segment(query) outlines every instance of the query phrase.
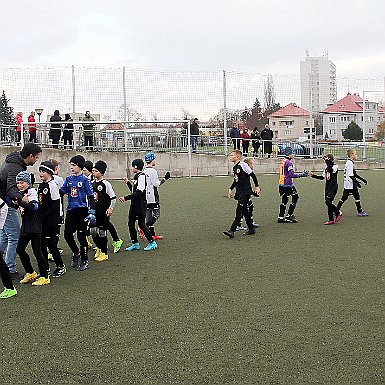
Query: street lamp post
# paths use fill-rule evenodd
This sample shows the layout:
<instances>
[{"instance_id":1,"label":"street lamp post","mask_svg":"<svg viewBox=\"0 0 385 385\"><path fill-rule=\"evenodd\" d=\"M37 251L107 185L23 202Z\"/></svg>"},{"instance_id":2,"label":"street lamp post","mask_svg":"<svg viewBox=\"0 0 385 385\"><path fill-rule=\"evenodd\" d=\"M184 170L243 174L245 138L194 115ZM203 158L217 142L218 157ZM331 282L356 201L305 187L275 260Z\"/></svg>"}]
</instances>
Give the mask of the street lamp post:
<instances>
[{"instance_id":1,"label":"street lamp post","mask_svg":"<svg viewBox=\"0 0 385 385\"><path fill-rule=\"evenodd\" d=\"M37 114L39 119L39 123L40 125L40 121L43 110L43 108L36 108L35 111Z\"/></svg>"},{"instance_id":2,"label":"street lamp post","mask_svg":"<svg viewBox=\"0 0 385 385\"><path fill-rule=\"evenodd\" d=\"M43 112L43 108L36 108L35 111L37 113L39 122L39 132L41 129L40 124L42 112Z\"/></svg>"},{"instance_id":3,"label":"street lamp post","mask_svg":"<svg viewBox=\"0 0 385 385\"><path fill-rule=\"evenodd\" d=\"M363 90L363 98L362 117L362 122L363 140L362 139L363 147L363 159L366 159L366 103L365 94L370 93L379 93L382 91L372 90ZM368 105L370 105L369 102L368 100Z\"/></svg>"}]
</instances>

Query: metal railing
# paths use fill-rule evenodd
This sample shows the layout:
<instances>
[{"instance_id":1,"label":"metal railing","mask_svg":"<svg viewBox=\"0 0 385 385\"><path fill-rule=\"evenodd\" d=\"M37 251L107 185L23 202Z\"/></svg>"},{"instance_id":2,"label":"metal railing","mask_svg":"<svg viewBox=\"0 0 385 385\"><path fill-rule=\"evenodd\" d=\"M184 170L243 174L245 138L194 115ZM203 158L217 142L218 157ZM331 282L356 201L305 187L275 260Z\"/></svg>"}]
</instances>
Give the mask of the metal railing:
<instances>
[{"instance_id":1,"label":"metal railing","mask_svg":"<svg viewBox=\"0 0 385 385\"><path fill-rule=\"evenodd\" d=\"M247 139L249 145L244 147L242 138L234 139L218 135L210 136L206 135L188 136L189 129L178 127L156 127L156 129L140 128L143 122L136 122L134 127L114 129L108 129L105 122L97 123L92 138L92 145L87 146L84 142L84 132L79 122L74 122L73 143L64 144L62 130L60 134L60 141L54 145L49 135L50 128L47 123L40 124L36 123L37 129L37 142L44 148L72 149L82 151L96 151L127 152L146 151L167 152L196 154L226 155L230 153L232 149L237 148L241 150L244 156L251 156L265 158L282 156L286 147L291 147L296 157L313 158L321 157L329 152L337 159L345 159L347 149L352 148L356 149L359 160L367 160L381 162L385 162L385 146L376 142L342 142L338 143L309 141L301 142L295 140L287 141L278 140L268 141ZM0 125L0 145L21 145L29 141L28 124L24 122L22 130L21 142L17 142L16 125Z\"/></svg>"}]
</instances>

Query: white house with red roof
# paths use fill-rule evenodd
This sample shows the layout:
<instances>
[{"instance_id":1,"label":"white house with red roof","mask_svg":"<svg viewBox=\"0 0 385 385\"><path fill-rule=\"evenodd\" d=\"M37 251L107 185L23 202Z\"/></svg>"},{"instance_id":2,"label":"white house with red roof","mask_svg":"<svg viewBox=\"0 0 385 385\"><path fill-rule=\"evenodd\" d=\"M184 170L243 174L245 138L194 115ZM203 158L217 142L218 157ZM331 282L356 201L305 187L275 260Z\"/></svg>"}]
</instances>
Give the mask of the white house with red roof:
<instances>
[{"instance_id":1,"label":"white house with red roof","mask_svg":"<svg viewBox=\"0 0 385 385\"><path fill-rule=\"evenodd\" d=\"M268 116L269 122L270 127L274 133L274 137L280 140L296 140L301 137L304 137L304 127L314 127L314 122L312 118L310 122L310 113L306 110L297 106L294 102L287 105L274 112Z\"/></svg>"},{"instance_id":2,"label":"white house with red roof","mask_svg":"<svg viewBox=\"0 0 385 385\"><path fill-rule=\"evenodd\" d=\"M352 94L348 93L345 97L335 103L330 105L321 112L323 115L323 135L325 139L340 141L344 139L342 134L351 122L355 122L360 127L365 130L365 138L370 140L374 138L378 123L383 119L384 115L378 103L366 100L365 105L365 128L363 122L364 116L363 107L364 103L362 98L357 94Z\"/></svg>"}]
</instances>

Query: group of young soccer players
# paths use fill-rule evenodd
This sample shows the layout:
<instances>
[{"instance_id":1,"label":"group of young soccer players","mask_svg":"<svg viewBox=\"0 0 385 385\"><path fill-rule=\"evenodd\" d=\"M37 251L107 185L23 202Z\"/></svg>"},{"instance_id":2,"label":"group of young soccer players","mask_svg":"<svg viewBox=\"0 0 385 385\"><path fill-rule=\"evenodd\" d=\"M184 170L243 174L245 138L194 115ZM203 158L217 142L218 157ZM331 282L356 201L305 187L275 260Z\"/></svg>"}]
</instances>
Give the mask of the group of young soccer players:
<instances>
[{"instance_id":1,"label":"group of young soccer players","mask_svg":"<svg viewBox=\"0 0 385 385\"><path fill-rule=\"evenodd\" d=\"M102 160L98 160L94 165L79 154L70 159L70 174L64 181L59 175L59 164L54 160L43 161L39 166L39 174L41 182L36 190L33 186L30 173L23 171L16 175L16 185L22 197L12 202L19 209L21 216L21 228L17 251L26 274L19 283L24 284L31 283L34 287L51 284L51 277L60 277L68 271L62 259L58 243L60 235L60 228L63 221L63 197L67 196L67 205L64 224L64 238L72 253L71 266L78 271L84 271L90 267L88 249L87 235L91 234L95 247L94 261L101 262L109 259L107 248L107 232L112 234L114 252L118 252L123 244L110 220L117 200L113 187L104 177L108 165ZM166 173L165 177L160 179L155 168L156 158L153 153L147 153L144 159L136 159L132 160L133 183L124 177L131 194L119 198L120 202L131 201L128 217L128 227L132 243L125 250L130 251L141 249L138 239L138 231L135 226L137 221L139 231L148 239L148 245L142 250L149 251L158 248L157 241L163 237L156 235L154 226L160 215L160 208L158 187L170 178L170 172ZM9 298L15 296L17 292L8 269L1 255L1 276L5 289L0 294L0 298ZM0 229L4 223L7 212L7 206L0 198ZM30 257L26 250L30 242L38 267L38 274L33 268ZM50 257L54 260L56 268L51 275L48 262ZM73 238L76 232L78 242Z\"/></svg>"},{"instance_id":2,"label":"group of young soccer players","mask_svg":"<svg viewBox=\"0 0 385 385\"><path fill-rule=\"evenodd\" d=\"M71 266L78 271L84 271L90 267L88 252L90 245L86 235L91 236L95 245L95 261L100 262L108 260L108 231L112 235L113 252L118 252L123 244L110 220L117 200L123 203L129 200L131 204L128 213L128 226L131 242L125 250L130 251L139 250L141 246L138 239L138 232L143 240L147 239L148 243L143 250L150 251L158 247L157 240L163 238L156 234L154 226L160 215L160 208L158 187L171 177L169 171L160 179L155 168L156 160L155 154L147 153L143 159L133 159L132 164L133 181L124 178L130 193L117 199L111 183L103 178L108 166L103 160L99 160L94 164L78 154L70 159L70 175L64 180L59 175L59 163L53 160L42 161L39 167L39 174L41 182L36 190L33 186L30 174L23 170L16 175L16 185L21 195L11 203L20 210L22 221L17 251L26 274L19 283L40 286L51 284L51 277L60 277L67 272L58 244L63 217L63 197L67 196L67 205L64 224L64 238L72 253ZM351 194L354 197L358 216L369 216L361 207L359 190L362 181L366 186L367 181L357 174L354 165L357 155L355 150L349 148L344 171L344 188L342 197L336 206L333 202L338 190L338 168L331 153L324 156L325 166L321 176L307 170L296 174L292 161L295 155L290 147L284 149L284 157L280 163L279 178L279 192L281 199L277 223L296 223L297 219L294 214L299 197L293 182L294 178L309 177L325 181L325 203L327 207L328 219L324 225L332 225L340 221L342 217L341 207ZM229 188L227 196L231 199L234 188L237 202L235 218L228 230L223 232L228 238L234 238L236 230L242 229L242 220L244 217L247 227L245 235L253 235L258 224L254 223L252 196L259 196L261 190L256 176L253 170L253 158L241 160L242 152L235 149L230 155L230 160L233 164L233 182ZM5 289L0 294L0 298L9 298L18 294L2 256L0 256L0 272ZM0 198L0 229L3 226L7 212L7 205ZM38 273L34 270L30 257L26 250L30 242L37 263ZM51 275L48 262L51 257L55 263L56 267ZM78 242L74 239L75 232ZM291 201L287 210L290 197ZM251 179L254 185L252 189Z\"/></svg>"},{"instance_id":3,"label":"group of young soccer players","mask_svg":"<svg viewBox=\"0 0 385 385\"><path fill-rule=\"evenodd\" d=\"M362 182L366 185L367 181L356 173L354 162L357 158L356 150L352 149L347 150L347 159L344 170L344 187L342 196L337 205L334 205L333 201L338 191L338 166L334 163L334 158L332 154L328 154L323 158L325 162L325 167L321 175L317 175L310 171L295 172L292 160L295 156L292 148L288 147L283 150L284 156L280 164L278 189L281 200L277 222L280 223L296 223L297 219L294 213L297 203L299 199L299 195L293 181L294 178L310 177L321 180L325 180L325 203L327 207L328 219L324 225L332 225L340 221L342 217L341 207L351 194L354 198L358 216L363 217L370 215L362 209L359 191ZM228 191L228 197L232 198L232 189L237 189L234 197L237 201L235 218L229 230L223 232L228 238L234 238L235 231L242 228L241 223L243 217L246 220L247 230L243 235L251 235L255 234L255 225L252 218L253 205L251 199L252 195L259 196L261 190L256 176L253 171L252 163L252 159L248 158L241 160L242 153L238 150L234 150L230 155L229 160L234 163L233 170L233 182ZM252 189L251 180L254 182L254 190ZM291 201L288 210L287 207L291 197Z\"/></svg>"}]
</instances>

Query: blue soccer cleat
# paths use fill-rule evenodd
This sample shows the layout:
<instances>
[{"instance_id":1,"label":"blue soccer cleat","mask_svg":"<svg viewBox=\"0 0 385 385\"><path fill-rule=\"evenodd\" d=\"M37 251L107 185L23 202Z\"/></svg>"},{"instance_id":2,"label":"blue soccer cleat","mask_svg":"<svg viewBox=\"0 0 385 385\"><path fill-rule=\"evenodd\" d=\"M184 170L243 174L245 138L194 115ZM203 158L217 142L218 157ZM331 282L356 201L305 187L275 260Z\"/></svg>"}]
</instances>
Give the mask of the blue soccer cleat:
<instances>
[{"instance_id":1,"label":"blue soccer cleat","mask_svg":"<svg viewBox=\"0 0 385 385\"><path fill-rule=\"evenodd\" d=\"M125 250L128 251L138 250L140 249L140 245L137 241L137 243L133 243L126 248Z\"/></svg>"},{"instance_id":2,"label":"blue soccer cleat","mask_svg":"<svg viewBox=\"0 0 385 385\"><path fill-rule=\"evenodd\" d=\"M157 248L157 243L154 241L150 242L144 249L144 251L146 251L153 250Z\"/></svg>"}]
</instances>

